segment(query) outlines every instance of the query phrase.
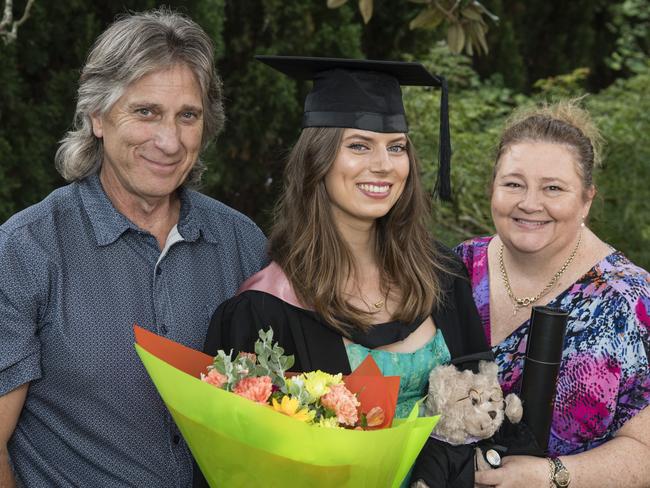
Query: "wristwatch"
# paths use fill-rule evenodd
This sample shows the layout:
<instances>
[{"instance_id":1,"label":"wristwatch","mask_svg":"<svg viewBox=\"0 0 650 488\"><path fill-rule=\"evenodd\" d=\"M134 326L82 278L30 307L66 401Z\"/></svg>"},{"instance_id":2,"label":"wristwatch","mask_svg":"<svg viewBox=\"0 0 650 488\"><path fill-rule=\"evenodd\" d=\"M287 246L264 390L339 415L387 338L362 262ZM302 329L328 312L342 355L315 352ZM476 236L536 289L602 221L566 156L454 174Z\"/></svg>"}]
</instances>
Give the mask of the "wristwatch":
<instances>
[{"instance_id":1,"label":"wristwatch","mask_svg":"<svg viewBox=\"0 0 650 488\"><path fill-rule=\"evenodd\" d=\"M568 488L571 480L569 472L560 459L556 457L552 458L548 458L550 469L551 476L550 477L550 488Z\"/></svg>"}]
</instances>

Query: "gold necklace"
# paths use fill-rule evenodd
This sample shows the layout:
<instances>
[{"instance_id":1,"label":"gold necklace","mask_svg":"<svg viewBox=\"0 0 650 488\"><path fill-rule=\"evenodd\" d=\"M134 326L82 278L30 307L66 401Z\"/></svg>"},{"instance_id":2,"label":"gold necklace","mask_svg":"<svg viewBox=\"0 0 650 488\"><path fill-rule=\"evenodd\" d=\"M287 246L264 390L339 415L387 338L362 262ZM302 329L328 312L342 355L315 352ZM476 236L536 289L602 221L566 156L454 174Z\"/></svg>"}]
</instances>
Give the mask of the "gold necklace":
<instances>
[{"instance_id":1,"label":"gold necklace","mask_svg":"<svg viewBox=\"0 0 650 488\"><path fill-rule=\"evenodd\" d=\"M388 290L385 298L381 298L377 301L369 304L369 301L367 300L367 296L363 294L359 287L359 294L362 300L366 305L372 314L373 310L370 308L373 307L376 313L385 306L385 302L390 291L390 287Z\"/></svg>"},{"instance_id":2,"label":"gold necklace","mask_svg":"<svg viewBox=\"0 0 650 488\"><path fill-rule=\"evenodd\" d=\"M503 256L504 245L501 242L498 258L503 282L509 297L513 303L513 316L516 315L519 309L527 307L536 302L550 291L556 284L559 279L569 266L574 259L581 241L581 234L580 232L578 240L572 252L561 268L556 272L548 283L538 294L533 297L516 297L512 290L505 266Z\"/></svg>"}]
</instances>

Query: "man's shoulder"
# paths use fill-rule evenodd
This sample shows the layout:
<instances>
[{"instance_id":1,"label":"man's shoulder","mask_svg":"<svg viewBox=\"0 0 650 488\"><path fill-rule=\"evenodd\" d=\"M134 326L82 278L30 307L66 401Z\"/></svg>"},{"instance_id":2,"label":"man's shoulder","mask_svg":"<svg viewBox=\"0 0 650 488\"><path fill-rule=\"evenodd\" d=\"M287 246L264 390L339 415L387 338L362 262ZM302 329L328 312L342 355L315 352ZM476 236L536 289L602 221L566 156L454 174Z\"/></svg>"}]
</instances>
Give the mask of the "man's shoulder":
<instances>
[{"instance_id":1,"label":"man's shoulder","mask_svg":"<svg viewBox=\"0 0 650 488\"><path fill-rule=\"evenodd\" d=\"M76 186L75 183L56 189L42 200L16 213L0 226L0 238L7 238L11 236L19 235L28 230L38 227L41 232L46 232L48 228L53 230L53 226L43 225L55 220L63 213L80 208Z\"/></svg>"}]
</instances>

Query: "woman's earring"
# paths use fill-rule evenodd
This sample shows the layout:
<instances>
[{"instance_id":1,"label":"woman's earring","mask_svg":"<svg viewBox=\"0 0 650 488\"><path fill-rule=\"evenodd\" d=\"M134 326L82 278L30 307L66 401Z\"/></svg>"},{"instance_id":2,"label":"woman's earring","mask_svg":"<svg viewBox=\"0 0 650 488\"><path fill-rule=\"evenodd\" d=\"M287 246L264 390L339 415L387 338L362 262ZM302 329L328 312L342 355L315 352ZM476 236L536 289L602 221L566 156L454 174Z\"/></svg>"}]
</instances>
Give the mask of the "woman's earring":
<instances>
[{"instance_id":1,"label":"woman's earring","mask_svg":"<svg viewBox=\"0 0 650 488\"><path fill-rule=\"evenodd\" d=\"M581 227L584 228L585 226L585 216L582 217Z\"/></svg>"}]
</instances>

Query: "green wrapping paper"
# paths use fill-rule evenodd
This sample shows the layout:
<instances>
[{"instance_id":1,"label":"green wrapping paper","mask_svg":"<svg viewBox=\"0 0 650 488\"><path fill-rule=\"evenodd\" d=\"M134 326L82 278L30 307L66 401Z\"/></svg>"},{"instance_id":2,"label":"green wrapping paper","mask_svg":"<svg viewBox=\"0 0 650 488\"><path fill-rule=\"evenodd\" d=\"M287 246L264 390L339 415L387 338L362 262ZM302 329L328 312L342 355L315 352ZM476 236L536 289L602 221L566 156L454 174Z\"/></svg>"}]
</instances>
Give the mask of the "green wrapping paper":
<instances>
[{"instance_id":1,"label":"green wrapping paper","mask_svg":"<svg viewBox=\"0 0 650 488\"><path fill-rule=\"evenodd\" d=\"M272 409L203 382L198 378L177 368L136 344L136 349L147 371L180 430L198 464L211 487L247 487L254 486L277 487L298 486L323 487L398 487L405 477L439 417L417 418L417 405L407 419L395 420L390 428L364 431L326 428L310 425L277 412Z\"/></svg>"}]
</instances>

